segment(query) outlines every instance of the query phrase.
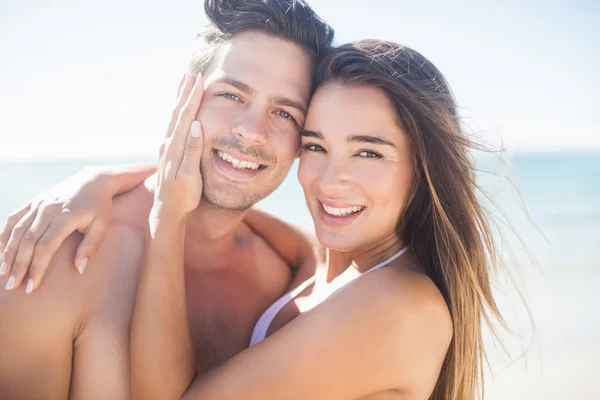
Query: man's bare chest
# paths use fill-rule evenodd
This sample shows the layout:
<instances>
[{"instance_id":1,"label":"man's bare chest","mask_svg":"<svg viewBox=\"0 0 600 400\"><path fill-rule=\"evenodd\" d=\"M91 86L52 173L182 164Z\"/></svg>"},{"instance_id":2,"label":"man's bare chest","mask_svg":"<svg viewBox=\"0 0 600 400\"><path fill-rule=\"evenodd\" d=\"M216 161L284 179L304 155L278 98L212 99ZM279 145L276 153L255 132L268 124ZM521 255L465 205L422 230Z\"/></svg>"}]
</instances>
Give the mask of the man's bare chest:
<instances>
[{"instance_id":1,"label":"man's bare chest","mask_svg":"<svg viewBox=\"0 0 600 400\"><path fill-rule=\"evenodd\" d=\"M235 269L205 270L186 269L186 302L189 327L195 351L198 368L203 371L216 367L248 347L254 325L262 313L286 290L289 283L288 274L283 274L278 281L267 280L268 284L257 275L241 273ZM285 264L274 268L288 268Z\"/></svg>"}]
</instances>

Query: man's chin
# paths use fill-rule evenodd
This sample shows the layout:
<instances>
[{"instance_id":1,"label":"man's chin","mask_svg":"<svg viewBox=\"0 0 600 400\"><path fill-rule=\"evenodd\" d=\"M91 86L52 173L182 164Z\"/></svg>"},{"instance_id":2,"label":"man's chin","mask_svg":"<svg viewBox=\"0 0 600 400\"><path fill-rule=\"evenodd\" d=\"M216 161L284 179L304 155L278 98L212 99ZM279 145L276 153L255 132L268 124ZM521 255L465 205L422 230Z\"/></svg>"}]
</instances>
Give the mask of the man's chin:
<instances>
[{"instance_id":1,"label":"man's chin","mask_svg":"<svg viewBox=\"0 0 600 400\"><path fill-rule=\"evenodd\" d=\"M224 193L220 191L212 190L205 188L202 194L202 204L205 204L211 207L226 211L237 212L243 212L250 208L261 199L254 200L250 197L234 193L230 190L228 190Z\"/></svg>"},{"instance_id":2,"label":"man's chin","mask_svg":"<svg viewBox=\"0 0 600 400\"><path fill-rule=\"evenodd\" d=\"M238 181L217 171L211 171L204 167L201 172L204 177L203 201L208 205L225 210L236 211L244 211L250 208L273 192L279 185L285 176L274 180L272 174L268 174L262 175L267 171L263 171L259 179L253 179L250 181Z\"/></svg>"}]
</instances>

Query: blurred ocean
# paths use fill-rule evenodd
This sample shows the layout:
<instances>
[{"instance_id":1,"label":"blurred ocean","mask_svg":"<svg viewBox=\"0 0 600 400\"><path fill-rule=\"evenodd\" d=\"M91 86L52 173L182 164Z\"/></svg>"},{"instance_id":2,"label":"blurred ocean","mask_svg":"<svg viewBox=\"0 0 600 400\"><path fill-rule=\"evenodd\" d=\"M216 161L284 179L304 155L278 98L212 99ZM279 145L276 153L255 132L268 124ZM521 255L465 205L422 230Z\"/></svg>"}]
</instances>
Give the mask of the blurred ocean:
<instances>
[{"instance_id":1,"label":"blurred ocean","mask_svg":"<svg viewBox=\"0 0 600 400\"><path fill-rule=\"evenodd\" d=\"M500 163L485 162L483 169L500 174L481 174L481 183L492 200L500 206L537 263L531 260L509 229L502 229L502 252L510 261L510 270L516 285L523 297L535 324L535 332L515 290L504 276L497 280L496 291L500 305L516 334L501 336L513 360L525 348L529 349L525 356L513 362L489 341L491 370L486 381L486 399L600 399L599 373L597 367L600 357L600 154L522 153L507 159L518 188L517 192L505 178L507 171ZM34 161L0 161L0 218L3 224L8 214L30 198L66 178L86 165L102 165L153 161L147 158L129 159ZM295 165L281 187L271 196L262 202L262 206L279 216L312 232L312 221L306 209L302 192L296 180Z\"/></svg>"}]
</instances>

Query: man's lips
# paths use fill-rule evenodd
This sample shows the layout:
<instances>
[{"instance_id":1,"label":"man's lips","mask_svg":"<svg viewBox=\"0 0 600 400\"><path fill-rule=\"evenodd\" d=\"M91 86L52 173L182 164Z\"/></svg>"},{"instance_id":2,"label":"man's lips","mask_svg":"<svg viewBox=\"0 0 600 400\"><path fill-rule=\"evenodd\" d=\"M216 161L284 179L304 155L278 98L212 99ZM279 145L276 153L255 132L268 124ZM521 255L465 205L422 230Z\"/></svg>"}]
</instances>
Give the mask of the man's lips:
<instances>
[{"instance_id":1,"label":"man's lips","mask_svg":"<svg viewBox=\"0 0 600 400\"><path fill-rule=\"evenodd\" d=\"M259 164L251 161L241 160L234 158L228 154L217 150L213 151L213 160L219 172L228 178L237 181L246 181L253 178L262 172L267 167L262 164Z\"/></svg>"},{"instance_id":2,"label":"man's lips","mask_svg":"<svg viewBox=\"0 0 600 400\"><path fill-rule=\"evenodd\" d=\"M225 150L215 149L214 152L217 156L227 162L231 163L235 167L241 169L245 168L254 169L266 168L268 165L268 163L262 160L256 159L232 150Z\"/></svg>"}]
</instances>

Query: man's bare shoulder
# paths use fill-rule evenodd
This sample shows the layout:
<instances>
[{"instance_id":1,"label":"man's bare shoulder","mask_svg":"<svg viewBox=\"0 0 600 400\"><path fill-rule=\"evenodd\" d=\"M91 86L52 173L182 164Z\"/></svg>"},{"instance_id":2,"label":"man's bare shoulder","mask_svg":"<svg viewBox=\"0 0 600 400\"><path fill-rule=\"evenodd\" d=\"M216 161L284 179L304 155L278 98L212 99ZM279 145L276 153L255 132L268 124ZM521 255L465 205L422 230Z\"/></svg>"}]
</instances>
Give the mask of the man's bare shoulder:
<instances>
[{"instance_id":1,"label":"man's bare shoulder","mask_svg":"<svg viewBox=\"0 0 600 400\"><path fill-rule=\"evenodd\" d=\"M257 206L253 206L246 214L244 220L254 229L263 233L271 230L280 234L292 235L296 239L301 239L305 242L311 245L318 245L318 242L314 234L300 227L282 219L266 210L263 209Z\"/></svg>"},{"instance_id":2,"label":"man's bare shoulder","mask_svg":"<svg viewBox=\"0 0 600 400\"><path fill-rule=\"evenodd\" d=\"M294 287L314 275L317 265L325 260L325 255L324 250L319 244L314 235L255 206L247 212L244 220L253 231L258 235L290 266L293 277L289 287Z\"/></svg>"},{"instance_id":3,"label":"man's bare shoulder","mask_svg":"<svg viewBox=\"0 0 600 400\"><path fill-rule=\"evenodd\" d=\"M68 237L53 257L44 279L36 290L29 294L25 293L24 285L11 291L0 290L0 342L4 343L0 363L0 392L11 398L25 399L34 398L66 398L73 387L72 376L84 376L93 363L77 361L83 358L77 354L86 354L85 348L118 347L118 342L125 343L119 351L127 350L128 331L132 313L139 270L143 255L145 231L134 223L114 221L108 229L96 253L89 263L83 275L78 272L74 264L75 252L83 237L79 232ZM106 365L124 376L128 374L126 357L124 361L119 353L107 357ZM127 384L114 379L109 383L120 388ZM0 285L5 285L8 277L1 277ZM96 354L96 362L103 363ZM81 390L88 390L91 385L87 385ZM103 353L108 354L111 349L105 349ZM35 379L36 385L29 385Z\"/></svg>"},{"instance_id":4,"label":"man's bare shoulder","mask_svg":"<svg viewBox=\"0 0 600 400\"><path fill-rule=\"evenodd\" d=\"M148 218L153 204L156 176L154 174L135 188L119 196L114 199L112 217L113 222L123 224L133 228L145 230L148 222Z\"/></svg>"},{"instance_id":5,"label":"man's bare shoulder","mask_svg":"<svg viewBox=\"0 0 600 400\"><path fill-rule=\"evenodd\" d=\"M52 316L53 326L62 323L64 318L72 322L78 318L78 310L82 308L80 302L73 302L84 290L81 277L73 265L73 260L77 246L81 239L81 234L77 233L72 235L66 239L54 256L50 264L44 280L32 294L25 294L25 286L23 285L9 292L0 290L0 319L6 322L6 318L18 320L20 324L26 324L30 322L26 316L38 316L44 318ZM4 285L9 277L5 276L0 279L0 285ZM24 314L22 318L17 317ZM48 313L52 310L52 314Z\"/></svg>"},{"instance_id":6,"label":"man's bare shoulder","mask_svg":"<svg viewBox=\"0 0 600 400\"><path fill-rule=\"evenodd\" d=\"M106 293L114 293L119 281L136 279L143 255L144 233L134 227L121 223L114 223L109 228L96 253L89 263L84 274L80 274L75 267L74 258L77 248L83 237L80 233L75 233L68 237L55 254L49 266L44 279L33 293L26 295L24 285L11 291L0 290L0 318L2 322L0 334L6 333L9 326L8 320L13 320L21 325L35 325L45 319L52 325L31 333L41 337L45 336L50 328L59 328L72 327L73 331L69 333L73 339L81 325L86 314L95 309ZM0 278L0 285L5 285L8 277L4 276Z\"/></svg>"}]
</instances>

